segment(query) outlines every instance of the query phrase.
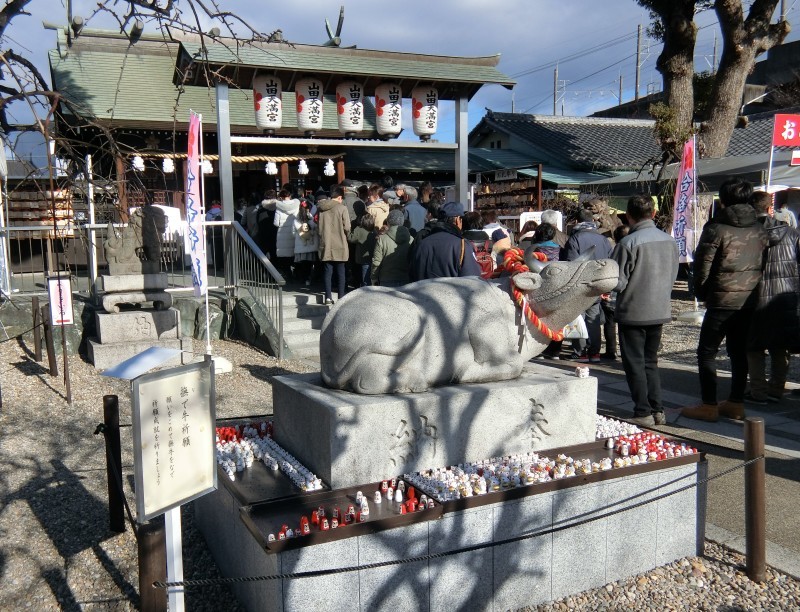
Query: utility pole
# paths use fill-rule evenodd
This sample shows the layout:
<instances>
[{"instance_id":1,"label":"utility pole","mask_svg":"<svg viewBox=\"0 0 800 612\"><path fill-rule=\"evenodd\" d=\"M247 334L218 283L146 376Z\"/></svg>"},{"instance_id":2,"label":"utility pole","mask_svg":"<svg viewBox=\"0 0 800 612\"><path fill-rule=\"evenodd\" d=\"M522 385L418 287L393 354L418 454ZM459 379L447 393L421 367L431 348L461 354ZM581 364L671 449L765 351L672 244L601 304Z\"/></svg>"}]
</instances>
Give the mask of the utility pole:
<instances>
[{"instance_id":1,"label":"utility pole","mask_svg":"<svg viewBox=\"0 0 800 612\"><path fill-rule=\"evenodd\" d=\"M635 82L635 95L634 99L637 103L639 99L640 77L640 61L641 51L642 27L640 23L637 28L637 44L636 59Z\"/></svg>"},{"instance_id":2,"label":"utility pole","mask_svg":"<svg viewBox=\"0 0 800 612\"><path fill-rule=\"evenodd\" d=\"M511 106L511 113L514 114L515 110L515 93L512 89Z\"/></svg>"},{"instance_id":3,"label":"utility pole","mask_svg":"<svg viewBox=\"0 0 800 612\"><path fill-rule=\"evenodd\" d=\"M623 77L621 73L619 76L619 93L618 100L619 104L617 105L621 106L622 105L623 85Z\"/></svg>"},{"instance_id":4,"label":"utility pole","mask_svg":"<svg viewBox=\"0 0 800 612\"><path fill-rule=\"evenodd\" d=\"M553 116L557 115L557 105L558 83L558 64L554 69L554 79L553 102Z\"/></svg>"},{"instance_id":5,"label":"utility pole","mask_svg":"<svg viewBox=\"0 0 800 612\"><path fill-rule=\"evenodd\" d=\"M782 22L786 20L785 0L781 0L780 9L780 21Z\"/></svg>"},{"instance_id":6,"label":"utility pole","mask_svg":"<svg viewBox=\"0 0 800 612\"><path fill-rule=\"evenodd\" d=\"M716 74L717 60L717 36L715 32L714 37L713 55L712 60L712 74Z\"/></svg>"}]
</instances>

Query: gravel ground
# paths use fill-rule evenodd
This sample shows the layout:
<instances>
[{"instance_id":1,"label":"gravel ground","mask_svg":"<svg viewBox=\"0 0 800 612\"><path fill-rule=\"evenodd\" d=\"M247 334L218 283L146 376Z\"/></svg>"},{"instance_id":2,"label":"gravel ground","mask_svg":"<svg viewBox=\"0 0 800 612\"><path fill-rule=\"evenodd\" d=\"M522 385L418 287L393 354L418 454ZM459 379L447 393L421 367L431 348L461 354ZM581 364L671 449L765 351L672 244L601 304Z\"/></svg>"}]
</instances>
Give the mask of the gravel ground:
<instances>
[{"instance_id":1,"label":"gravel ground","mask_svg":"<svg viewBox=\"0 0 800 612\"><path fill-rule=\"evenodd\" d=\"M120 398L124 467L127 500L133 507L129 393L129 383L100 376L91 365L74 358L70 362L74 405L66 404L61 378L51 378L43 365L33 362L29 344L15 340L0 343L0 377L3 405L0 415L0 577L0 610L128 610L138 608L137 550L134 533L112 534L108 529L104 448L102 437L92 434L103 418L102 395L117 394ZM742 557L713 543L707 544L705 557L685 559L645 574L534 609L541 610L588 609L616 610L621 609L783 610L800 609L800 581L769 571L765 585L752 584L741 571ZM214 353L228 358L234 365L234 373L217 377L217 416L221 419L271 413L271 376L315 369L304 362L280 362L248 346L231 342L214 342ZM184 573L187 578L213 578L219 575L202 537L194 527L190 503L183 509ZM698 330L695 325L678 323L665 327L664 358L689 363L693 362ZM221 586L187 592L187 609L216 611L239 610L228 589ZM678 298L672 305L677 313L691 308L691 303ZM726 368L725 357L720 357L720 368Z\"/></svg>"}]
</instances>

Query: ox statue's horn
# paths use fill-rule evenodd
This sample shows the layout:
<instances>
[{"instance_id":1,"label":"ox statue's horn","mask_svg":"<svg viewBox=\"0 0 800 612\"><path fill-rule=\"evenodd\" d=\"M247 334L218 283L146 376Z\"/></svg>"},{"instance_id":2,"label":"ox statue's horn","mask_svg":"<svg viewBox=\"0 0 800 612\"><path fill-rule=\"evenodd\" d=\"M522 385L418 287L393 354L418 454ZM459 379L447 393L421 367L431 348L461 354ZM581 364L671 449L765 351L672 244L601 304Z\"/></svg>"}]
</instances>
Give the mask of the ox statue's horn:
<instances>
[{"instance_id":1,"label":"ox statue's horn","mask_svg":"<svg viewBox=\"0 0 800 612\"><path fill-rule=\"evenodd\" d=\"M539 273L543 270L547 263L541 261L537 259L534 255L535 246L531 245L525 250L524 255L524 261L530 271L533 272Z\"/></svg>"},{"instance_id":2,"label":"ox statue's horn","mask_svg":"<svg viewBox=\"0 0 800 612\"><path fill-rule=\"evenodd\" d=\"M587 251L583 253L573 261L591 261L594 257L595 247L593 244Z\"/></svg>"}]
</instances>

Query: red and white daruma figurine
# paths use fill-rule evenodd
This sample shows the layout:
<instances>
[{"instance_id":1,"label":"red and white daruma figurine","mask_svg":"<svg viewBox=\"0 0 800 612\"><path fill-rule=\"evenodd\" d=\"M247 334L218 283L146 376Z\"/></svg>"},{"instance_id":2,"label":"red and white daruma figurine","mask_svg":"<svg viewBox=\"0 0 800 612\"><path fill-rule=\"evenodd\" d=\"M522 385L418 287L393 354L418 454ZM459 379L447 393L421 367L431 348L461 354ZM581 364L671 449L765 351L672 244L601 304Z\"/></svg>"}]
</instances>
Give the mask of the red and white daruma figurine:
<instances>
[{"instance_id":1,"label":"red and white daruma figurine","mask_svg":"<svg viewBox=\"0 0 800 612\"><path fill-rule=\"evenodd\" d=\"M436 133L438 118L438 90L434 87L417 86L412 91L412 112L413 132L423 140L429 140L432 135Z\"/></svg>"},{"instance_id":2,"label":"red and white daruma figurine","mask_svg":"<svg viewBox=\"0 0 800 612\"><path fill-rule=\"evenodd\" d=\"M306 135L312 136L318 131L322 129L323 123L323 97L322 82L318 79L311 77L298 80L295 87L298 129L306 133Z\"/></svg>"},{"instance_id":3,"label":"red and white daruma figurine","mask_svg":"<svg viewBox=\"0 0 800 612\"><path fill-rule=\"evenodd\" d=\"M376 125L378 133L383 136L397 136L402 130L402 90L399 85L392 83L384 83L376 87L375 93Z\"/></svg>"},{"instance_id":4,"label":"red and white daruma figurine","mask_svg":"<svg viewBox=\"0 0 800 612\"><path fill-rule=\"evenodd\" d=\"M282 83L280 78L272 75L256 75L253 80L253 93L256 125L259 129L271 134L282 127Z\"/></svg>"},{"instance_id":5,"label":"red and white daruma figurine","mask_svg":"<svg viewBox=\"0 0 800 612\"><path fill-rule=\"evenodd\" d=\"M339 130L347 136L350 136L362 130L364 118L364 107L363 98L364 96L363 85L354 81L345 81L336 86L336 93L337 115Z\"/></svg>"}]
</instances>

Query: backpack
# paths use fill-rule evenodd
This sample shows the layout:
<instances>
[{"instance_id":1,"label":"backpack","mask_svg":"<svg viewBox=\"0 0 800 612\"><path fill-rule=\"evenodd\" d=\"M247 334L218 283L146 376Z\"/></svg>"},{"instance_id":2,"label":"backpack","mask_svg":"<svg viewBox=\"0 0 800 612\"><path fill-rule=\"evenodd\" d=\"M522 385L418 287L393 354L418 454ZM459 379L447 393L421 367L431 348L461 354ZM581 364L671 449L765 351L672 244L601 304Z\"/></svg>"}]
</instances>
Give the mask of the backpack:
<instances>
[{"instance_id":1,"label":"backpack","mask_svg":"<svg viewBox=\"0 0 800 612\"><path fill-rule=\"evenodd\" d=\"M470 240L475 251L476 259L481 270L481 278L487 279L491 276L495 269L495 260L492 253L492 241L487 239L482 241Z\"/></svg>"}]
</instances>

